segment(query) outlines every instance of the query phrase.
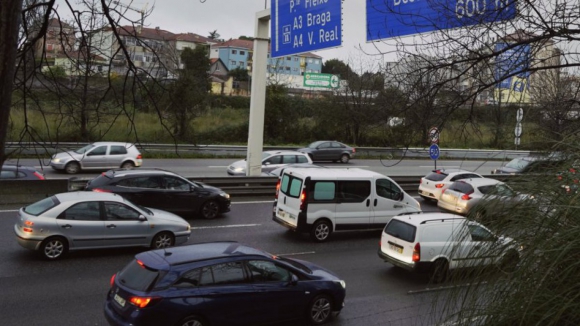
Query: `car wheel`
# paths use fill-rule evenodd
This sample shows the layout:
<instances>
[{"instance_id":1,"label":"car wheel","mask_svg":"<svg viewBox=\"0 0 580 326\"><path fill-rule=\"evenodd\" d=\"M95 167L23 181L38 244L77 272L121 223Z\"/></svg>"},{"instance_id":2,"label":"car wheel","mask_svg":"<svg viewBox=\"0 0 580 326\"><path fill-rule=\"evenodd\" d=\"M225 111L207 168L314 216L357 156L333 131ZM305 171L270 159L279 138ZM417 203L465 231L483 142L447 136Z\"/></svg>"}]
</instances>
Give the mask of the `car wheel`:
<instances>
[{"instance_id":1,"label":"car wheel","mask_svg":"<svg viewBox=\"0 0 580 326\"><path fill-rule=\"evenodd\" d=\"M71 162L65 165L65 172L69 174L75 174L79 172L80 170L80 166L78 162Z\"/></svg>"},{"instance_id":2,"label":"car wheel","mask_svg":"<svg viewBox=\"0 0 580 326\"><path fill-rule=\"evenodd\" d=\"M435 283L441 283L445 281L447 279L449 271L449 267L448 262L444 259L440 259L436 260L432 268L431 274L430 277L432 282Z\"/></svg>"},{"instance_id":3,"label":"car wheel","mask_svg":"<svg viewBox=\"0 0 580 326\"><path fill-rule=\"evenodd\" d=\"M204 219L213 219L218 216L219 212L219 204L215 201L211 200L213 201L208 201L203 204L201 208L201 214Z\"/></svg>"},{"instance_id":4,"label":"car wheel","mask_svg":"<svg viewBox=\"0 0 580 326\"><path fill-rule=\"evenodd\" d=\"M517 251L512 249L507 252L506 253L501 259L498 267L499 267L500 271L507 273L512 273L516 268L519 262L519 255Z\"/></svg>"},{"instance_id":5,"label":"car wheel","mask_svg":"<svg viewBox=\"0 0 580 326\"><path fill-rule=\"evenodd\" d=\"M320 325L325 323L331 319L332 315L332 310L333 306L332 301L329 296L325 295L317 295L314 299L309 306L308 311L308 321L312 324L316 325Z\"/></svg>"},{"instance_id":6,"label":"car wheel","mask_svg":"<svg viewBox=\"0 0 580 326\"><path fill-rule=\"evenodd\" d=\"M152 249L161 249L170 247L174 245L175 241L174 237L171 233L167 232L162 232L156 235L155 235L152 241L151 246Z\"/></svg>"},{"instance_id":7,"label":"car wheel","mask_svg":"<svg viewBox=\"0 0 580 326\"><path fill-rule=\"evenodd\" d=\"M332 227L330 223L326 220L323 220L316 222L310 232L310 234L313 240L317 242L323 242L327 240L332 232Z\"/></svg>"},{"instance_id":8,"label":"car wheel","mask_svg":"<svg viewBox=\"0 0 580 326\"><path fill-rule=\"evenodd\" d=\"M180 322L179 322L178 326L203 326L208 325L205 321L205 320L198 316L191 316L187 317Z\"/></svg>"},{"instance_id":9,"label":"car wheel","mask_svg":"<svg viewBox=\"0 0 580 326\"><path fill-rule=\"evenodd\" d=\"M344 164L348 163L350 158L349 155L345 154L342 154L340 158L341 163L345 163Z\"/></svg>"},{"instance_id":10,"label":"car wheel","mask_svg":"<svg viewBox=\"0 0 580 326\"><path fill-rule=\"evenodd\" d=\"M121 166L121 168L128 169L134 168L135 166L133 162L129 161L125 162L123 162Z\"/></svg>"},{"instance_id":11,"label":"car wheel","mask_svg":"<svg viewBox=\"0 0 580 326\"><path fill-rule=\"evenodd\" d=\"M53 237L51 238L45 239L42 243L40 247L40 252L42 256L46 259L51 260L55 260L60 258L67 253L68 249L68 243L64 238L60 237Z\"/></svg>"}]
</instances>

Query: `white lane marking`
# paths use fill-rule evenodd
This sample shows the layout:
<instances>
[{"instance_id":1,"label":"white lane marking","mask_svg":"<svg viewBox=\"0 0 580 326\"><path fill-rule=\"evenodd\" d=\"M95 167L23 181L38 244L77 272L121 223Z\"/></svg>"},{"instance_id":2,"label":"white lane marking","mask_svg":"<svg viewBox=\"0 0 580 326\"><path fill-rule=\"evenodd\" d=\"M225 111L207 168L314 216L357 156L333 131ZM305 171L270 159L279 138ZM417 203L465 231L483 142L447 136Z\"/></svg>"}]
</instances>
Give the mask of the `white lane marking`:
<instances>
[{"instance_id":1,"label":"white lane marking","mask_svg":"<svg viewBox=\"0 0 580 326\"><path fill-rule=\"evenodd\" d=\"M281 256L291 256L300 255L315 254L315 251L311 251L309 252L305 252L289 253L284 253L276 254L274 255Z\"/></svg>"},{"instance_id":2,"label":"white lane marking","mask_svg":"<svg viewBox=\"0 0 580 326\"><path fill-rule=\"evenodd\" d=\"M459 288L472 286L472 284L471 283L467 283L465 284L454 285L448 286L443 286L432 288L428 288L416 290L410 290L406 293L411 294L418 294L428 292L447 290ZM484 285L488 283L487 281L484 281L480 283L477 283L477 285Z\"/></svg>"},{"instance_id":3,"label":"white lane marking","mask_svg":"<svg viewBox=\"0 0 580 326\"><path fill-rule=\"evenodd\" d=\"M20 210L0 210L0 213L8 213L13 212L17 212Z\"/></svg>"},{"instance_id":4,"label":"white lane marking","mask_svg":"<svg viewBox=\"0 0 580 326\"><path fill-rule=\"evenodd\" d=\"M208 168L226 168L229 166L208 166Z\"/></svg>"},{"instance_id":5,"label":"white lane marking","mask_svg":"<svg viewBox=\"0 0 580 326\"><path fill-rule=\"evenodd\" d=\"M232 225L214 226L198 227L194 227L190 228L193 230L206 229L213 229L226 228L245 227L250 227L259 226L262 224L240 224L236 225Z\"/></svg>"},{"instance_id":6,"label":"white lane marking","mask_svg":"<svg viewBox=\"0 0 580 326\"><path fill-rule=\"evenodd\" d=\"M454 166L453 165L449 166L438 166L439 169L444 168L458 168L462 167L458 165ZM418 167L425 168L433 167L433 165L429 165L431 166L420 166Z\"/></svg>"}]
</instances>

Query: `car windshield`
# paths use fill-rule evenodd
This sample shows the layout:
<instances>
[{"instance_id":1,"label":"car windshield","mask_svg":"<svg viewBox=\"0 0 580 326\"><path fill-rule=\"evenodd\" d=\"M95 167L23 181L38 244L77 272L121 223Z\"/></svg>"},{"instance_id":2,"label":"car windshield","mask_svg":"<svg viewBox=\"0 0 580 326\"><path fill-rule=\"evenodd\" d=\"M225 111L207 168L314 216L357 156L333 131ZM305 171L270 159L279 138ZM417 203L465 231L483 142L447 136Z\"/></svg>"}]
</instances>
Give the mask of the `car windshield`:
<instances>
[{"instance_id":1,"label":"car windshield","mask_svg":"<svg viewBox=\"0 0 580 326\"><path fill-rule=\"evenodd\" d=\"M311 274L312 274L312 270L310 269L306 266L302 264L295 260L283 257L277 256L276 257L277 260L283 261L296 268L301 270L306 273Z\"/></svg>"},{"instance_id":2,"label":"car windshield","mask_svg":"<svg viewBox=\"0 0 580 326\"><path fill-rule=\"evenodd\" d=\"M516 158L506 164L506 167L515 169L519 171L520 170L522 170L531 163L531 161L519 158Z\"/></svg>"},{"instance_id":3,"label":"car windshield","mask_svg":"<svg viewBox=\"0 0 580 326\"><path fill-rule=\"evenodd\" d=\"M85 153L94 147L96 146L92 144L90 144L88 145L83 147L75 151L74 152L78 154L83 154Z\"/></svg>"},{"instance_id":4,"label":"car windshield","mask_svg":"<svg viewBox=\"0 0 580 326\"><path fill-rule=\"evenodd\" d=\"M129 203L130 205L138 207L140 209L145 212L149 215L153 216L154 214L151 210L146 207L136 204L130 201L125 198L123 198L123 199L125 203Z\"/></svg>"},{"instance_id":5,"label":"car windshield","mask_svg":"<svg viewBox=\"0 0 580 326\"><path fill-rule=\"evenodd\" d=\"M323 142L321 141L316 141L318 142L314 142L308 145L307 147L310 148L316 148Z\"/></svg>"},{"instance_id":6,"label":"car windshield","mask_svg":"<svg viewBox=\"0 0 580 326\"><path fill-rule=\"evenodd\" d=\"M268 157L272 156L272 154L267 152L263 152L262 156L262 160L268 158Z\"/></svg>"}]
</instances>

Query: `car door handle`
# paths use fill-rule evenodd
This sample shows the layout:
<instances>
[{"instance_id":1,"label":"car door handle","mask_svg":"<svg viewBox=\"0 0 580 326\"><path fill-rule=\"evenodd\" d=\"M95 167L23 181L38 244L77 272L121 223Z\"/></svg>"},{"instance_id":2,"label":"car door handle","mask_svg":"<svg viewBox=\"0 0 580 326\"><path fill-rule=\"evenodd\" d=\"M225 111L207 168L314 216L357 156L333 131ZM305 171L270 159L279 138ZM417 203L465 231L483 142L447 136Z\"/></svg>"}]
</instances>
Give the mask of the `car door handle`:
<instances>
[{"instance_id":1,"label":"car door handle","mask_svg":"<svg viewBox=\"0 0 580 326\"><path fill-rule=\"evenodd\" d=\"M371 206L370 205L370 199L367 199L366 204L367 207Z\"/></svg>"},{"instance_id":2,"label":"car door handle","mask_svg":"<svg viewBox=\"0 0 580 326\"><path fill-rule=\"evenodd\" d=\"M114 224L110 224L105 227L109 228L116 228L116 225Z\"/></svg>"},{"instance_id":3,"label":"car door handle","mask_svg":"<svg viewBox=\"0 0 580 326\"><path fill-rule=\"evenodd\" d=\"M377 202L378 202L376 198L374 200L374 206L376 207L377 206Z\"/></svg>"},{"instance_id":4,"label":"car door handle","mask_svg":"<svg viewBox=\"0 0 580 326\"><path fill-rule=\"evenodd\" d=\"M394 207L395 208L403 208L403 205L399 205L395 204Z\"/></svg>"},{"instance_id":5,"label":"car door handle","mask_svg":"<svg viewBox=\"0 0 580 326\"><path fill-rule=\"evenodd\" d=\"M64 224L66 225L62 225L61 227L67 229L71 228L72 226L69 224Z\"/></svg>"}]
</instances>

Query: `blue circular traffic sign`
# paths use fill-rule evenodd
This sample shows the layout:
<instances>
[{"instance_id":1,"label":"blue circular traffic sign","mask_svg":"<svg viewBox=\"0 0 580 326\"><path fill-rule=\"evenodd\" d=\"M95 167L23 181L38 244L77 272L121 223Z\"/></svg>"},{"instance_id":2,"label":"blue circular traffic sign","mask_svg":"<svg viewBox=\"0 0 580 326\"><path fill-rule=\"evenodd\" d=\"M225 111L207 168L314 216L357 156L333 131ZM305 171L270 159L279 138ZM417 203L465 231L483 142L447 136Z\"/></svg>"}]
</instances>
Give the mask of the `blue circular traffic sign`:
<instances>
[{"instance_id":1,"label":"blue circular traffic sign","mask_svg":"<svg viewBox=\"0 0 580 326\"><path fill-rule=\"evenodd\" d=\"M440 150L438 145L436 144L432 144L429 149L429 155L431 159L436 160L437 160L440 154Z\"/></svg>"}]
</instances>

